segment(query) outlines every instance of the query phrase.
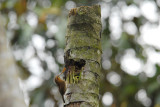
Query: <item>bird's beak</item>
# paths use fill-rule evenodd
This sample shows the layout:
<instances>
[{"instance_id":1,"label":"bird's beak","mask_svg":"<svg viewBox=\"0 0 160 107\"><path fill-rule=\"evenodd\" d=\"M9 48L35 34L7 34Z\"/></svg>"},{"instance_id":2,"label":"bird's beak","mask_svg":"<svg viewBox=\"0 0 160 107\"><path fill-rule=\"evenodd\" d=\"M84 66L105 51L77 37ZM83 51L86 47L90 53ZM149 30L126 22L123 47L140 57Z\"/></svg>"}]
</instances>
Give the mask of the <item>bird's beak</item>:
<instances>
[{"instance_id":1,"label":"bird's beak","mask_svg":"<svg viewBox=\"0 0 160 107\"><path fill-rule=\"evenodd\" d=\"M59 74L59 76L64 73L68 71L68 69L64 67L63 71Z\"/></svg>"}]
</instances>

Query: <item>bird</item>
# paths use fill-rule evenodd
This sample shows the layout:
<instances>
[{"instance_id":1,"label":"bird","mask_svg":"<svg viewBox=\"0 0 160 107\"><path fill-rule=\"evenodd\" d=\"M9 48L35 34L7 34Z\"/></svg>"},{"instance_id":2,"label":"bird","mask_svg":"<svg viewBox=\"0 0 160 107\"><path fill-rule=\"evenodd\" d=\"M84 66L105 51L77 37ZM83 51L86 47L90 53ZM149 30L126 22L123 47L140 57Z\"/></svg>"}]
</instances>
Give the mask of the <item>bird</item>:
<instances>
[{"instance_id":1,"label":"bird","mask_svg":"<svg viewBox=\"0 0 160 107\"><path fill-rule=\"evenodd\" d=\"M65 103L64 96L64 95L66 91L66 82L60 78L60 75L66 71L66 68L64 67L63 71L58 75L55 77L55 82L57 85L59 89L59 91L62 97L64 103Z\"/></svg>"}]
</instances>

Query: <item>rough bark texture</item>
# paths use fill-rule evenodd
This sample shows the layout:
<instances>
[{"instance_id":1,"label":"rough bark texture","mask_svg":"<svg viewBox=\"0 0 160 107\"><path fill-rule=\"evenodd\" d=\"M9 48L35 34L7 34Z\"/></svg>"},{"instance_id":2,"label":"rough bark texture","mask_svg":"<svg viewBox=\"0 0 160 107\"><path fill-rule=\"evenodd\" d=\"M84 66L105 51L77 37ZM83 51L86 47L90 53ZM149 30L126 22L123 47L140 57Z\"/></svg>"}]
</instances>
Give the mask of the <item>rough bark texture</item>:
<instances>
[{"instance_id":1,"label":"rough bark texture","mask_svg":"<svg viewBox=\"0 0 160 107\"><path fill-rule=\"evenodd\" d=\"M66 38L65 59L65 63L68 68L69 66L69 72L71 72L67 74L67 85L67 90L65 94L65 107L99 107L99 83L100 77L101 57L102 52L101 45L101 40L100 42L101 36L101 10L99 5L96 5L92 6L82 6L77 8L71 9L70 14L69 12L67 31Z\"/></svg>"},{"instance_id":2,"label":"rough bark texture","mask_svg":"<svg viewBox=\"0 0 160 107\"><path fill-rule=\"evenodd\" d=\"M9 47L9 45L7 41L7 38L5 34L5 30L3 28L2 18L0 17L1 20L0 25L0 107L26 107L22 94L22 92L19 87L18 80L17 72L16 71L16 67L14 63L15 63L12 56L11 51Z\"/></svg>"}]
</instances>

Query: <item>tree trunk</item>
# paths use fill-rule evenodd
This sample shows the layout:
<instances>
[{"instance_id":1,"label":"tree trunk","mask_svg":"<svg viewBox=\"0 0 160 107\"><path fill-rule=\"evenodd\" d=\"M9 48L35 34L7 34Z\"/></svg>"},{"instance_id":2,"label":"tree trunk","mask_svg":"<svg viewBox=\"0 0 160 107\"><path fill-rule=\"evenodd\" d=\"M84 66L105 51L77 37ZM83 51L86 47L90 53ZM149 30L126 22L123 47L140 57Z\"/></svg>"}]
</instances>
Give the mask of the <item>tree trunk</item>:
<instances>
[{"instance_id":1,"label":"tree trunk","mask_svg":"<svg viewBox=\"0 0 160 107\"><path fill-rule=\"evenodd\" d=\"M82 6L77 8L71 9L68 17L68 21L66 38L65 59L65 67L69 69L67 73L66 72L66 77L67 89L65 95L65 102L64 107L98 107L99 105L99 83L100 77L101 57L102 52L101 45L101 40L100 42L101 36L101 9L99 5L95 5L93 6Z\"/></svg>"},{"instance_id":2,"label":"tree trunk","mask_svg":"<svg viewBox=\"0 0 160 107\"><path fill-rule=\"evenodd\" d=\"M0 49L0 107L26 107L25 102L24 104L24 99L22 95L22 90L21 92L19 87L18 80L17 71L14 60L13 59L9 45L7 41L7 39L4 28L3 27L3 21L1 17L0 15L0 17Z\"/></svg>"}]
</instances>

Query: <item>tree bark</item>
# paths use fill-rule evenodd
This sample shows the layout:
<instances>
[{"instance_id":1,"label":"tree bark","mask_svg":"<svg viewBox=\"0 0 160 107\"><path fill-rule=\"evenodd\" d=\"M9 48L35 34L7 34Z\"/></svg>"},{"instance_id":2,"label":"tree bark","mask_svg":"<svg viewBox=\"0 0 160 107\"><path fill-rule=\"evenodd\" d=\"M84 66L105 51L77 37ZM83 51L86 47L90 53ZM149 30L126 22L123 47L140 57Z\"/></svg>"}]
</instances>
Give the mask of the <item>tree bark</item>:
<instances>
[{"instance_id":1,"label":"tree bark","mask_svg":"<svg viewBox=\"0 0 160 107\"><path fill-rule=\"evenodd\" d=\"M13 61L13 56L12 56L10 48L8 43L3 24L3 20L2 19L0 15L0 18L0 50L0 107L26 107L25 102L24 104L24 99L22 95L22 92L19 87L17 71L14 60Z\"/></svg>"},{"instance_id":2,"label":"tree bark","mask_svg":"<svg viewBox=\"0 0 160 107\"><path fill-rule=\"evenodd\" d=\"M67 89L65 95L65 102L64 107L98 107L99 105L99 83L100 77L101 57L102 51L101 47L101 43L100 39L101 39L101 9L99 5L96 5L92 6L83 6L76 8L70 10L68 18L67 32L66 37L65 57L65 66L69 69L67 73L66 74Z\"/></svg>"}]
</instances>

